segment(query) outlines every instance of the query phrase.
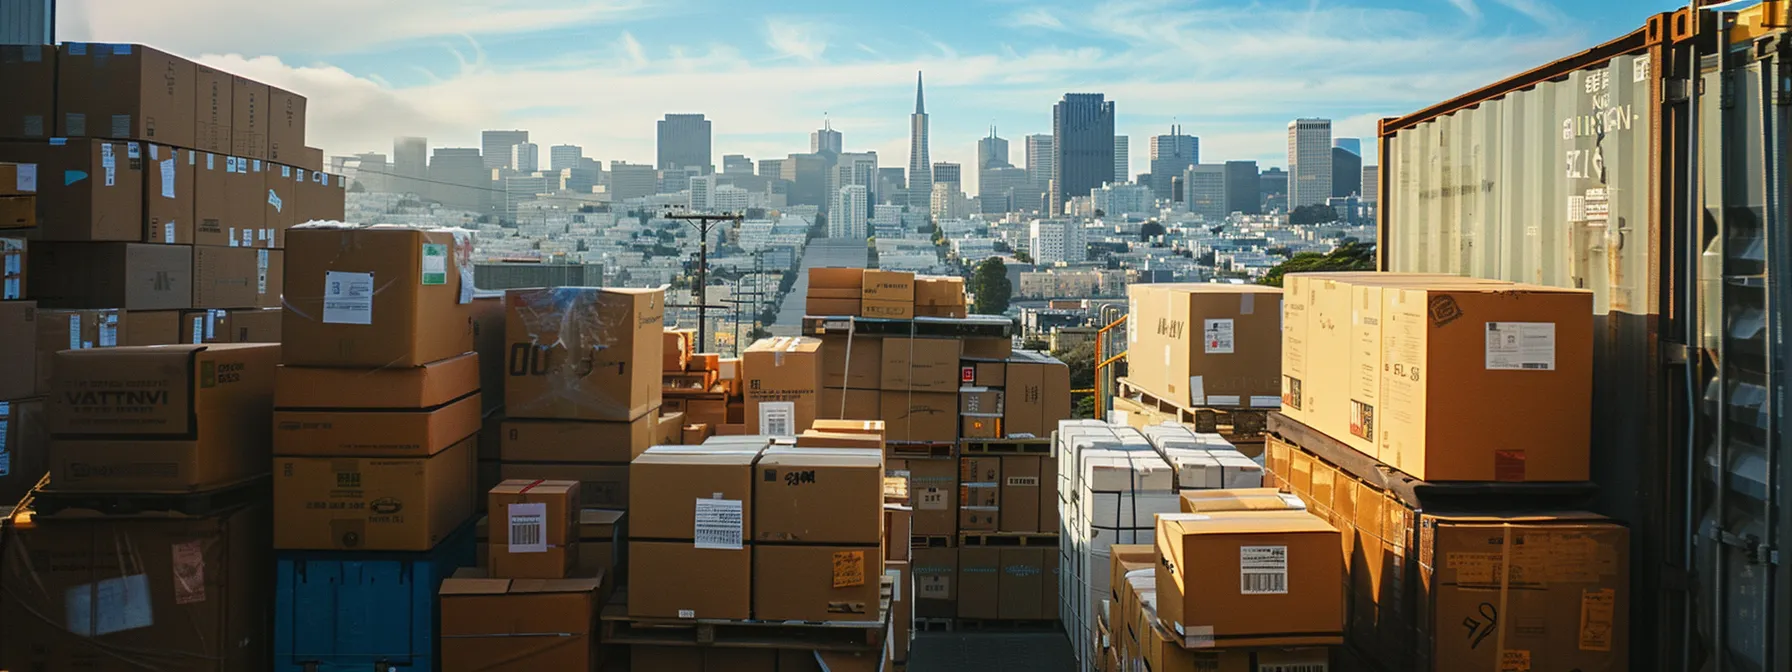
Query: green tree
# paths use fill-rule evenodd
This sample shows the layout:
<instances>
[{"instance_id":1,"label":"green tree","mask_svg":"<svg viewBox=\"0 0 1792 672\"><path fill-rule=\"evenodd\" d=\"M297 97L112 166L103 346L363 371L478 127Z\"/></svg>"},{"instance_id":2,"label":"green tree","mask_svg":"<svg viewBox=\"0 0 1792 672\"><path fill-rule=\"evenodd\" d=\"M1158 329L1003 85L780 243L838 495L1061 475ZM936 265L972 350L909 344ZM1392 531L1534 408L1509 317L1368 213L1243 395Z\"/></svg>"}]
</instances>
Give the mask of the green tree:
<instances>
[{"instance_id":1,"label":"green tree","mask_svg":"<svg viewBox=\"0 0 1792 672\"><path fill-rule=\"evenodd\" d=\"M1073 417L1077 419L1095 419L1096 407L1096 401L1093 394L1088 394L1084 395L1076 395L1075 405L1073 411Z\"/></svg>"},{"instance_id":2,"label":"green tree","mask_svg":"<svg viewBox=\"0 0 1792 672\"><path fill-rule=\"evenodd\" d=\"M1148 241L1154 237L1165 235L1166 231L1161 223L1154 221L1147 221L1142 225L1140 230L1141 240Z\"/></svg>"},{"instance_id":3,"label":"green tree","mask_svg":"<svg viewBox=\"0 0 1792 672\"><path fill-rule=\"evenodd\" d=\"M1006 264L999 258L991 257L978 264L969 281L967 289L975 295L975 312L979 314L999 315L1007 311L1012 295L1012 286L1007 276Z\"/></svg>"},{"instance_id":4,"label":"green tree","mask_svg":"<svg viewBox=\"0 0 1792 672\"><path fill-rule=\"evenodd\" d=\"M1290 214L1290 225L1311 225L1322 224L1337 221L1338 217L1336 211L1329 206L1319 204L1296 207Z\"/></svg>"},{"instance_id":5,"label":"green tree","mask_svg":"<svg viewBox=\"0 0 1792 672\"><path fill-rule=\"evenodd\" d=\"M764 338L768 338L772 335L769 331L762 327L755 327L749 331L747 338L749 342L754 342Z\"/></svg>"},{"instance_id":6,"label":"green tree","mask_svg":"<svg viewBox=\"0 0 1792 672\"><path fill-rule=\"evenodd\" d=\"M1018 249L1014 251L1014 256L1017 262L1028 264L1034 263L1034 260L1026 250L1020 250Z\"/></svg>"},{"instance_id":7,"label":"green tree","mask_svg":"<svg viewBox=\"0 0 1792 672\"><path fill-rule=\"evenodd\" d=\"M1356 271L1368 271L1376 269L1375 246L1371 243L1363 243L1353 238L1345 238L1337 248L1325 254L1306 252L1300 253L1286 261L1271 268L1260 281L1260 284L1281 287L1286 273Z\"/></svg>"}]
</instances>

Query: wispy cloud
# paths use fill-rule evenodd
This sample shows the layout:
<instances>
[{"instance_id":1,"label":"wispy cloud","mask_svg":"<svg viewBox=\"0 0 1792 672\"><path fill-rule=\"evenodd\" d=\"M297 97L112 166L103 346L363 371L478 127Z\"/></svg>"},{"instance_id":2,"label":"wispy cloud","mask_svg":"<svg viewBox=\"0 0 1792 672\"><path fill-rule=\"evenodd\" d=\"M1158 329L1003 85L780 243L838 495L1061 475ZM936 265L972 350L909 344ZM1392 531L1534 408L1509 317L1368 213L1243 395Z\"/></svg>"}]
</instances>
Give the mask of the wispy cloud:
<instances>
[{"instance_id":1,"label":"wispy cloud","mask_svg":"<svg viewBox=\"0 0 1792 672\"><path fill-rule=\"evenodd\" d=\"M1566 18L1563 13L1546 0L1494 0L1509 8L1544 26L1554 26L1566 23Z\"/></svg>"},{"instance_id":2,"label":"wispy cloud","mask_svg":"<svg viewBox=\"0 0 1792 672\"><path fill-rule=\"evenodd\" d=\"M828 47L828 42L822 35L823 29L815 24L799 20L780 18L768 18L766 22L767 44L774 52L785 57L791 57L813 62L819 60Z\"/></svg>"},{"instance_id":3,"label":"wispy cloud","mask_svg":"<svg viewBox=\"0 0 1792 672\"><path fill-rule=\"evenodd\" d=\"M1450 0L1448 1L1473 21L1479 21L1484 17L1475 0Z\"/></svg>"},{"instance_id":4,"label":"wispy cloud","mask_svg":"<svg viewBox=\"0 0 1792 672\"><path fill-rule=\"evenodd\" d=\"M1051 10L1041 7L1033 7L1015 12L1009 15L1007 23L1012 26L1026 28L1038 28L1054 30L1061 30L1065 28L1063 23Z\"/></svg>"}]
</instances>

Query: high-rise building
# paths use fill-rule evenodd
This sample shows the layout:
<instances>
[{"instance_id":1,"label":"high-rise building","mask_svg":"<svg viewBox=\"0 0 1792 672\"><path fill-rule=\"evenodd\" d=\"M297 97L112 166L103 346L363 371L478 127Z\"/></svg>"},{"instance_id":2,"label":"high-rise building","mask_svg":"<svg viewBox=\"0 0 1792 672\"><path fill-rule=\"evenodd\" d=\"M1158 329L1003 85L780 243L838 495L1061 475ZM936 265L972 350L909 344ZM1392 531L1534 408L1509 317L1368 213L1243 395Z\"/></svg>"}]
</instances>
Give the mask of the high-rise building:
<instances>
[{"instance_id":1,"label":"high-rise building","mask_svg":"<svg viewBox=\"0 0 1792 672\"><path fill-rule=\"evenodd\" d=\"M525 130L488 130L482 132L482 146L483 166L487 169L514 169L512 149L515 145L529 141L529 133Z\"/></svg>"},{"instance_id":2,"label":"high-rise building","mask_svg":"<svg viewBox=\"0 0 1792 672\"><path fill-rule=\"evenodd\" d=\"M704 211L712 209L714 205L712 199L713 194L716 188L716 177L712 175L704 175L690 178L688 187L689 199L687 204L690 209Z\"/></svg>"},{"instance_id":3,"label":"high-rise building","mask_svg":"<svg viewBox=\"0 0 1792 672\"><path fill-rule=\"evenodd\" d=\"M662 170L684 168L699 168L703 174L713 172L712 153L712 123L701 114L667 114L664 119L657 122L657 168Z\"/></svg>"},{"instance_id":4,"label":"high-rise building","mask_svg":"<svg viewBox=\"0 0 1792 672\"><path fill-rule=\"evenodd\" d=\"M1116 137L1113 132L1115 119L1115 103L1105 100L1104 94L1068 93L1053 107L1052 172L1053 187L1049 198L1050 212L1061 212L1065 202L1074 197L1084 196L1104 184L1116 181Z\"/></svg>"},{"instance_id":5,"label":"high-rise building","mask_svg":"<svg viewBox=\"0 0 1792 672\"><path fill-rule=\"evenodd\" d=\"M985 214L999 214L1023 209L1029 199L1036 200L1037 194L1032 190L1030 174L1025 169L1011 166L987 168L981 173L978 191L981 212Z\"/></svg>"},{"instance_id":6,"label":"high-rise building","mask_svg":"<svg viewBox=\"0 0 1792 672\"><path fill-rule=\"evenodd\" d=\"M1363 160L1359 153L1354 152L1346 146L1342 146L1335 143L1331 150L1332 172L1332 185L1330 193L1332 197L1347 197L1360 194L1363 188L1362 179ZM1355 143L1357 139L1340 139Z\"/></svg>"},{"instance_id":7,"label":"high-rise building","mask_svg":"<svg viewBox=\"0 0 1792 672\"><path fill-rule=\"evenodd\" d=\"M935 182L930 199L930 212L936 221L940 221L963 218L970 214L969 201L961 191L953 188L951 183Z\"/></svg>"},{"instance_id":8,"label":"high-rise building","mask_svg":"<svg viewBox=\"0 0 1792 672\"><path fill-rule=\"evenodd\" d=\"M785 159L778 158L759 159L757 168L759 176L775 179L782 179L783 165Z\"/></svg>"},{"instance_id":9,"label":"high-rise building","mask_svg":"<svg viewBox=\"0 0 1792 672\"><path fill-rule=\"evenodd\" d=\"M1124 183L1129 181L1129 136L1116 135L1114 139L1114 166L1112 183Z\"/></svg>"},{"instance_id":10,"label":"high-rise building","mask_svg":"<svg viewBox=\"0 0 1792 672\"><path fill-rule=\"evenodd\" d=\"M394 148L391 177L398 192L426 195L430 193L426 182L428 174L428 154L427 139L420 137L399 137L394 140Z\"/></svg>"},{"instance_id":11,"label":"high-rise building","mask_svg":"<svg viewBox=\"0 0 1792 672\"><path fill-rule=\"evenodd\" d=\"M522 203L536 199L540 195L549 191L546 177L538 174L522 175L507 176L503 181L504 187L505 205L504 214L505 218L513 222L517 221L519 207Z\"/></svg>"},{"instance_id":12,"label":"high-rise building","mask_svg":"<svg viewBox=\"0 0 1792 672\"><path fill-rule=\"evenodd\" d=\"M1279 168L1271 168L1260 173L1260 190L1264 212L1288 209L1288 198L1289 178L1288 173Z\"/></svg>"},{"instance_id":13,"label":"high-rise building","mask_svg":"<svg viewBox=\"0 0 1792 672\"><path fill-rule=\"evenodd\" d=\"M1335 148L1342 148L1360 157L1362 156L1362 146L1360 138L1344 138L1334 138L1332 145Z\"/></svg>"},{"instance_id":14,"label":"high-rise building","mask_svg":"<svg viewBox=\"0 0 1792 672\"><path fill-rule=\"evenodd\" d=\"M658 173L653 166L627 163L619 161L612 161L610 167L610 180L609 191L611 203L621 203L628 200L642 198L653 195L657 191L658 181Z\"/></svg>"},{"instance_id":15,"label":"high-rise building","mask_svg":"<svg viewBox=\"0 0 1792 672\"><path fill-rule=\"evenodd\" d=\"M1289 164L1288 209L1311 205L1324 205L1332 193L1332 121L1325 119L1298 119L1288 124L1288 140L1287 153Z\"/></svg>"},{"instance_id":16,"label":"high-rise building","mask_svg":"<svg viewBox=\"0 0 1792 672\"><path fill-rule=\"evenodd\" d=\"M915 112L911 115L910 132L910 147L911 153L907 175L908 181L909 205L916 210L927 210L931 208L931 198L933 179L928 147L928 117L925 111L921 72L918 72Z\"/></svg>"},{"instance_id":17,"label":"high-rise building","mask_svg":"<svg viewBox=\"0 0 1792 672\"><path fill-rule=\"evenodd\" d=\"M865 187L867 201L866 210L869 214L869 207L876 198L878 163L878 155L874 152L840 153L829 170L827 189L832 193L838 194L840 189L846 186L855 184Z\"/></svg>"},{"instance_id":18,"label":"high-rise building","mask_svg":"<svg viewBox=\"0 0 1792 672\"><path fill-rule=\"evenodd\" d=\"M826 192L828 182L827 169L830 163L826 156L815 154L790 154L781 164L782 172L781 179L788 181L787 201L788 205L813 205L826 210L833 199Z\"/></svg>"},{"instance_id":19,"label":"high-rise building","mask_svg":"<svg viewBox=\"0 0 1792 672\"><path fill-rule=\"evenodd\" d=\"M521 173L533 173L540 170L540 163L539 146L534 143L524 142L513 146L512 168Z\"/></svg>"},{"instance_id":20,"label":"high-rise building","mask_svg":"<svg viewBox=\"0 0 1792 672\"><path fill-rule=\"evenodd\" d=\"M721 185L716 188L711 197L711 208L717 212L730 213L743 213L750 205L749 191L733 185Z\"/></svg>"},{"instance_id":21,"label":"high-rise building","mask_svg":"<svg viewBox=\"0 0 1792 672\"><path fill-rule=\"evenodd\" d=\"M1366 204L1377 204L1379 193L1379 166L1371 165L1362 167L1361 174L1361 201Z\"/></svg>"},{"instance_id":22,"label":"high-rise building","mask_svg":"<svg viewBox=\"0 0 1792 672\"><path fill-rule=\"evenodd\" d=\"M824 120L824 127L811 133L811 146L810 153L819 154L824 153L839 154L843 152L843 134L831 128L831 120Z\"/></svg>"},{"instance_id":23,"label":"high-rise building","mask_svg":"<svg viewBox=\"0 0 1792 672\"><path fill-rule=\"evenodd\" d=\"M962 166L954 162L935 162L932 166L932 178L934 184L944 184L949 185L950 190L954 192L962 192Z\"/></svg>"},{"instance_id":24,"label":"high-rise building","mask_svg":"<svg viewBox=\"0 0 1792 672\"><path fill-rule=\"evenodd\" d=\"M577 145L563 144L550 147L549 165L551 170L556 171L578 168L583 155L582 147Z\"/></svg>"},{"instance_id":25,"label":"high-rise building","mask_svg":"<svg viewBox=\"0 0 1792 672\"><path fill-rule=\"evenodd\" d=\"M1182 134L1179 126L1172 126L1170 134L1150 137L1150 184L1155 198L1162 200L1172 200L1171 183L1173 178L1182 176L1186 169L1199 163L1199 138Z\"/></svg>"},{"instance_id":26,"label":"high-rise building","mask_svg":"<svg viewBox=\"0 0 1792 672\"><path fill-rule=\"evenodd\" d=\"M1048 207L1044 203L1044 195L1052 191L1051 185L1055 163L1055 152L1052 135L1042 134L1025 136L1025 167L1029 175L1032 195L1014 207L1018 210L1046 211Z\"/></svg>"},{"instance_id":27,"label":"high-rise building","mask_svg":"<svg viewBox=\"0 0 1792 672\"><path fill-rule=\"evenodd\" d=\"M427 169L431 197L446 206L471 211L483 211L489 203L490 185L489 170L484 167L480 148L436 148Z\"/></svg>"},{"instance_id":28,"label":"high-rise building","mask_svg":"<svg viewBox=\"0 0 1792 672\"><path fill-rule=\"evenodd\" d=\"M1103 216L1117 216L1125 214L1144 214L1154 211L1153 195L1149 186L1136 184L1110 184L1091 190L1089 197L1091 206Z\"/></svg>"},{"instance_id":29,"label":"high-rise building","mask_svg":"<svg viewBox=\"0 0 1792 672\"><path fill-rule=\"evenodd\" d=\"M878 172L877 188L874 192L874 197L878 204L891 204L902 205L906 204L906 193L902 194L904 200L900 202L893 200L893 195L906 190L905 170L901 167L879 167Z\"/></svg>"},{"instance_id":30,"label":"high-rise building","mask_svg":"<svg viewBox=\"0 0 1792 672\"><path fill-rule=\"evenodd\" d=\"M1227 166L1223 164L1198 164L1184 169L1185 192L1190 213L1202 217L1209 223L1223 221L1229 214L1227 199Z\"/></svg>"},{"instance_id":31,"label":"high-rise building","mask_svg":"<svg viewBox=\"0 0 1792 672\"><path fill-rule=\"evenodd\" d=\"M977 147L977 168L982 169L1009 166L1009 144L1007 140L998 136L996 132L996 128L992 126L987 137L979 139Z\"/></svg>"},{"instance_id":32,"label":"high-rise building","mask_svg":"<svg viewBox=\"0 0 1792 672\"><path fill-rule=\"evenodd\" d=\"M1259 214L1261 210L1261 182L1256 161L1229 161L1224 164L1226 173L1226 189L1225 210L1228 214L1234 212L1245 214Z\"/></svg>"},{"instance_id":33,"label":"high-rise building","mask_svg":"<svg viewBox=\"0 0 1792 672\"><path fill-rule=\"evenodd\" d=\"M350 176L368 192L394 192L394 181L389 179L392 172L392 167L386 154L369 152L354 155L355 170Z\"/></svg>"},{"instance_id":34,"label":"high-rise building","mask_svg":"<svg viewBox=\"0 0 1792 672\"><path fill-rule=\"evenodd\" d=\"M1033 219L1029 225L1029 252L1035 263L1046 265L1062 262L1075 263L1087 261L1087 244L1083 229L1079 223L1070 218Z\"/></svg>"},{"instance_id":35,"label":"high-rise building","mask_svg":"<svg viewBox=\"0 0 1792 672\"><path fill-rule=\"evenodd\" d=\"M835 204L828 218L829 237L837 239L862 240L868 238L867 224L869 213L869 191L862 185L853 184L844 186L838 191Z\"/></svg>"},{"instance_id":36,"label":"high-rise building","mask_svg":"<svg viewBox=\"0 0 1792 672\"><path fill-rule=\"evenodd\" d=\"M754 161L747 156L736 154L726 154L722 158L723 174L728 175L754 175Z\"/></svg>"}]
</instances>

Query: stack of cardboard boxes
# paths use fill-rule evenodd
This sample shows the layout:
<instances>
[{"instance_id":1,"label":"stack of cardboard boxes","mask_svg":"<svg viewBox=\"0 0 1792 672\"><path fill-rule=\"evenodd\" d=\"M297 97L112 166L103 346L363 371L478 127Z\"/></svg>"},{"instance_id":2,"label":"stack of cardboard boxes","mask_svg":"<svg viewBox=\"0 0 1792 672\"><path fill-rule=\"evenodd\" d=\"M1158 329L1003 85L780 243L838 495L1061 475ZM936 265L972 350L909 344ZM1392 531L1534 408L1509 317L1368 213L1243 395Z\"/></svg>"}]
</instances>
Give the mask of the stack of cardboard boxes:
<instances>
[{"instance_id":1,"label":"stack of cardboard boxes","mask_svg":"<svg viewBox=\"0 0 1792 672\"><path fill-rule=\"evenodd\" d=\"M745 433L745 404L740 383L741 363L740 358L722 358L718 354L695 352L695 331L682 329L668 329L663 332L662 375L663 415L681 414L683 439L677 443L699 444L708 437L718 434L736 435Z\"/></svg>"},{"instance_id":2,"label":"stack of cardboard boxes","mask_svg":"<svg viewBox=\"0 0 1792 672\"><path fill-rule=\"evenodd\" d=\"M0 420L7 422L0 432L0 471L0 507L17 502L47 470L47 438L44 434L42 394L48 391L38 377L38 328L36 302L25 300L27 290L25 253L36 222L36 166L0 162L0 369L10 373L0 378ZM64 333L59 343L69 342ZM0 46L0 57L7 53Z\"/></svg>"}]
</instances>

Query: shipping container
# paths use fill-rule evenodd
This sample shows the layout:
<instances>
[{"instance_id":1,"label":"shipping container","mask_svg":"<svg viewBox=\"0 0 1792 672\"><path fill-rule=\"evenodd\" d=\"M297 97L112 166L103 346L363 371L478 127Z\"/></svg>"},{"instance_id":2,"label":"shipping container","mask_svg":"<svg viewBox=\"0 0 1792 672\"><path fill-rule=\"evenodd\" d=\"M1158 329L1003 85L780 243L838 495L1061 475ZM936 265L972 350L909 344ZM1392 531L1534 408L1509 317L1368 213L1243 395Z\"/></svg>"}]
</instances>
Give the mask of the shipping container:
<instances>
[{"instance_id":1,"label":"shipping container","mask_svg":"<svg viewBox=\"0 0 1792 672\"><path fill-rule=\"evenodd\" d=\"M1595 509L1632 526L1632 592L1660 597L1636 602L1631 639L1636 670L1777 670L1792 667L1791 585L1776 555L1785 531L1780 488L1787 440L1775 402L1784 397L1785 350L1774 299L1791 254L1781 233L1786 230L1789 71L1780 62L1791 47L1783 9L1772 5L1733 13L1683 11L1654 16L1640 29L1611 42L1414 113L1381 122L1380 233L1383 270L1448 273L1593 290L1596 300L1593 477L1601 489Z\"/></svg>"}]
</instances>

